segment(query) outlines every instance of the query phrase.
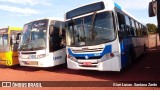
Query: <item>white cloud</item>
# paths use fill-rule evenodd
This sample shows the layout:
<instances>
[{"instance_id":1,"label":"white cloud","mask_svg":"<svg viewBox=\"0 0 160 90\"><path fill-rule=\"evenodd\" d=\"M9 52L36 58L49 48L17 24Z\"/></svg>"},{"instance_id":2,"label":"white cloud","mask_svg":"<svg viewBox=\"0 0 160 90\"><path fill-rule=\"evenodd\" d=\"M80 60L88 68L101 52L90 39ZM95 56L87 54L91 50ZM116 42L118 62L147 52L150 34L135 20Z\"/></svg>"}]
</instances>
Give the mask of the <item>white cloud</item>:
<instances>
[{"instance_id":1,"label":"white cloud","mask_svg":"<svg viewBox=\"0 0 160 90\"><path fill-rule=\"evenodd\" d=\"M28 4L33 6L34 5L43 5L48 6L53 4L49 3L49 0L0 0L0 2L6 2L13 3L17 4L28 5Z\"/></svg>"},{"instance_id":2,"label":"white cloud","mask_svg":"<svg viewBox=\"0 0 160 90\"><path fill-rule=\"evenodd\" d=\"M148 7L148 5L151 0L113 0L122 6L123 8L133 10L138 10L147 9Z\"/></svg>"},{"instance_id":3,"label":"white cloud","mask_svg":"<svg viewBox=\"0 0 160 90\"><path fill-rule=\"evenodd\" d=\"M0 8L0 10L6 11L10 12L14 14L26 16L34 15L40 13L38 11L28 8L21 8L9 6L5 5L1 5Z\"/></svg>"}]
</instances>

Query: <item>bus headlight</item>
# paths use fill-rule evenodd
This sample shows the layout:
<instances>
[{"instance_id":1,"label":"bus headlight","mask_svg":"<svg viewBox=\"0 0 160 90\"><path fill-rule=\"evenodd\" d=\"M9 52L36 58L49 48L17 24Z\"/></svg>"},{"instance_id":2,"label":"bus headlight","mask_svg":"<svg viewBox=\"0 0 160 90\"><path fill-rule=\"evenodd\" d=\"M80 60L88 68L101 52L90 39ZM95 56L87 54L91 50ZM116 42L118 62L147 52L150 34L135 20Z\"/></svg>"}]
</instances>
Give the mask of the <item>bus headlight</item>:
<instances>
[{"instance_id":1,"label":"bus headlight","mask_svg":"<svg viewBox=\"0 0 160 90\"><path fill-rule=\"evenodd\" d=\"M100 60L99 58L98 62L102 62L108 60L117 56L119 56L119 52L118 51L116 52L105 54Z\"/></svg>"},{"instance_id":2,"label":"bus headlight","mask_svg":"<svg viewBox=\"0 0 160 90\"><path fill-rule=\"evenodd\" d=\"M73 60L71 61L77 62L77 59L75 57L68 55L68 59Z\"/></svg>"},{"instance_id":3,"label":"bus headlight","mask_svg":"<svg viewBox=\"0 0 160 90\"><path fill-rule=\"evenodd\" d=\"M44 54L41 54L37 56L38 59L43 58L47 55Z\"/></svg>"}]
</instances>

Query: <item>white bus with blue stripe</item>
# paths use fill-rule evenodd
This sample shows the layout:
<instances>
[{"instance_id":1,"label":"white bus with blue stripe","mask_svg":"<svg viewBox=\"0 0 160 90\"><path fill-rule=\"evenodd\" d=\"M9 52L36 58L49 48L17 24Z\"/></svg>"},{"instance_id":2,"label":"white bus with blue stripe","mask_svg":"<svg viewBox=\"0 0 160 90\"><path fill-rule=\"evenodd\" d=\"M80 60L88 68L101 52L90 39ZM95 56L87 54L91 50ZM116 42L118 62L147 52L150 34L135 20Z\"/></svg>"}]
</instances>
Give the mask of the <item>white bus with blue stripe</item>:
<instances>
[{"instance_id":1,"label":"white bus with blue stripe","mask_svg":"<svg viewBox=\"0 0 160 90\"><path fill-rule=\"evenodd\" d=\"M18 50L19 56L19 62L21 66L40 67L51 67L62 64L66 63L66 50L65 45L66 44L62 43L65 39L65 37L64 20L63 20L56 18L43 18L45 19L40 19L32 21L24 25L23 33L19 46Z\"/></svg>"},{"instance_id":2,"label":"white bus with blue stripe","mask_svg":"<svg viewBox=\"0 0 160 90\"><path fill-rule=\"evenodd\" d=\"M74 9L66 13L65 17L66 27L66 37L67 65L69 69L78 69L89 70L110 71L119 71L125 67L129 66L133 61L136 58L145 53L146 53L147 43L147 38L148 32L146 27L127 13L117 4L111 0L103 0L101 1L100 1L85 5Z\"/></svg>"}]
</instances>

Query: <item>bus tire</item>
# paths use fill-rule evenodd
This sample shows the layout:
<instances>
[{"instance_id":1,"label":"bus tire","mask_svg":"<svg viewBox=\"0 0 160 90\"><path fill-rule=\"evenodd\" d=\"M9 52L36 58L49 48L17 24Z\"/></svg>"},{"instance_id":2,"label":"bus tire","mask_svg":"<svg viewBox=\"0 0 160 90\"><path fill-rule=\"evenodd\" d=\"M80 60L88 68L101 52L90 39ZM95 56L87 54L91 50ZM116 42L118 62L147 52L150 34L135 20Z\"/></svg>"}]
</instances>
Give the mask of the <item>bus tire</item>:
<instances>
[{"instance_id":1,"label":"bus tire","mask_svg":"<svg viewBox=\"0 0 160 90\"><path fill-rule=\"evenodd\" d=\"M144 47L143 56L146 56L147 52L147 48L145 44Z\"/></svg>"},{"instance_id":2,"label":"bus tire","mask_svg":"<svg viewBox=\"0 0 160 90\"><path fill-rule=\"evenodd\" d=\"M127 63L129 67L132 63L132 55L129 55L128 58L128 62Z\"/></svg>"},{"instance_id":3,"label":"bus tire","mask_svg":"<svg viewBox=\"0 0 160 90\"><path fill-rule=\"evenodd\" d=\"M127 61L126 66L122 68L124 69L122 70L126 70L130 68L131 64L131 55L129 55Z\"/></svg>"},{"instance_id":4,"label":"bus tire","mask_svg":"<svg viewBox=\"0 0 160 90\"><path fill-rule=\"evenodd\" d=\"M127 63L126 68L129 68L135 59L134 49L133 51L132 47L129 52L128 59Z\"/></svg>"}]
</instances>

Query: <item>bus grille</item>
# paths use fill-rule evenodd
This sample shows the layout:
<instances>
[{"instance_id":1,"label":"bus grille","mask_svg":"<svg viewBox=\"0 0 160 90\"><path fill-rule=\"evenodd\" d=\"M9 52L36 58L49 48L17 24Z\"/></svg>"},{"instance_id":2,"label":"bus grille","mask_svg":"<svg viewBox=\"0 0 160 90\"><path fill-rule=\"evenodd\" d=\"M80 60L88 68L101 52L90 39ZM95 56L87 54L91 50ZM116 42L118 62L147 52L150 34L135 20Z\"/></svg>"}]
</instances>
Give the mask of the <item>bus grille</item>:
<instances>
[{"instance_id":1,"label":"bus grille","mask_svg":"<svg viewBox=\"0 0 160 90\"><path fill-rule=\"evenodd\" d=\"M88 52L100 52L104 49L103 48L99 48L89 49L84 49L86 48L79 50L71 50L75 53L79 53Z\"/></svg>"},{"instance_id":2,"label":"bus grille","mask_svg":"<svg viewBox=\"0 0 160 90\"><path fill-rule=\"evenodd\" d=\"M21 52L21 54L27 54L25 55L30 54L36 54L36 52Z\"/></svg>"},{"instance_id":3,"label":"bus grille","mask_svg":"<svg viewBox=\"0 0 160 90\"><path fill-rule=\"evenodd\" d=\"M95 56L93 57L89 57L87 60L97 59L101 59L103 57L101 56ZM87 59L84 57L74 57L77 59L85 60Z\"/></svg>"}]
</instances>

